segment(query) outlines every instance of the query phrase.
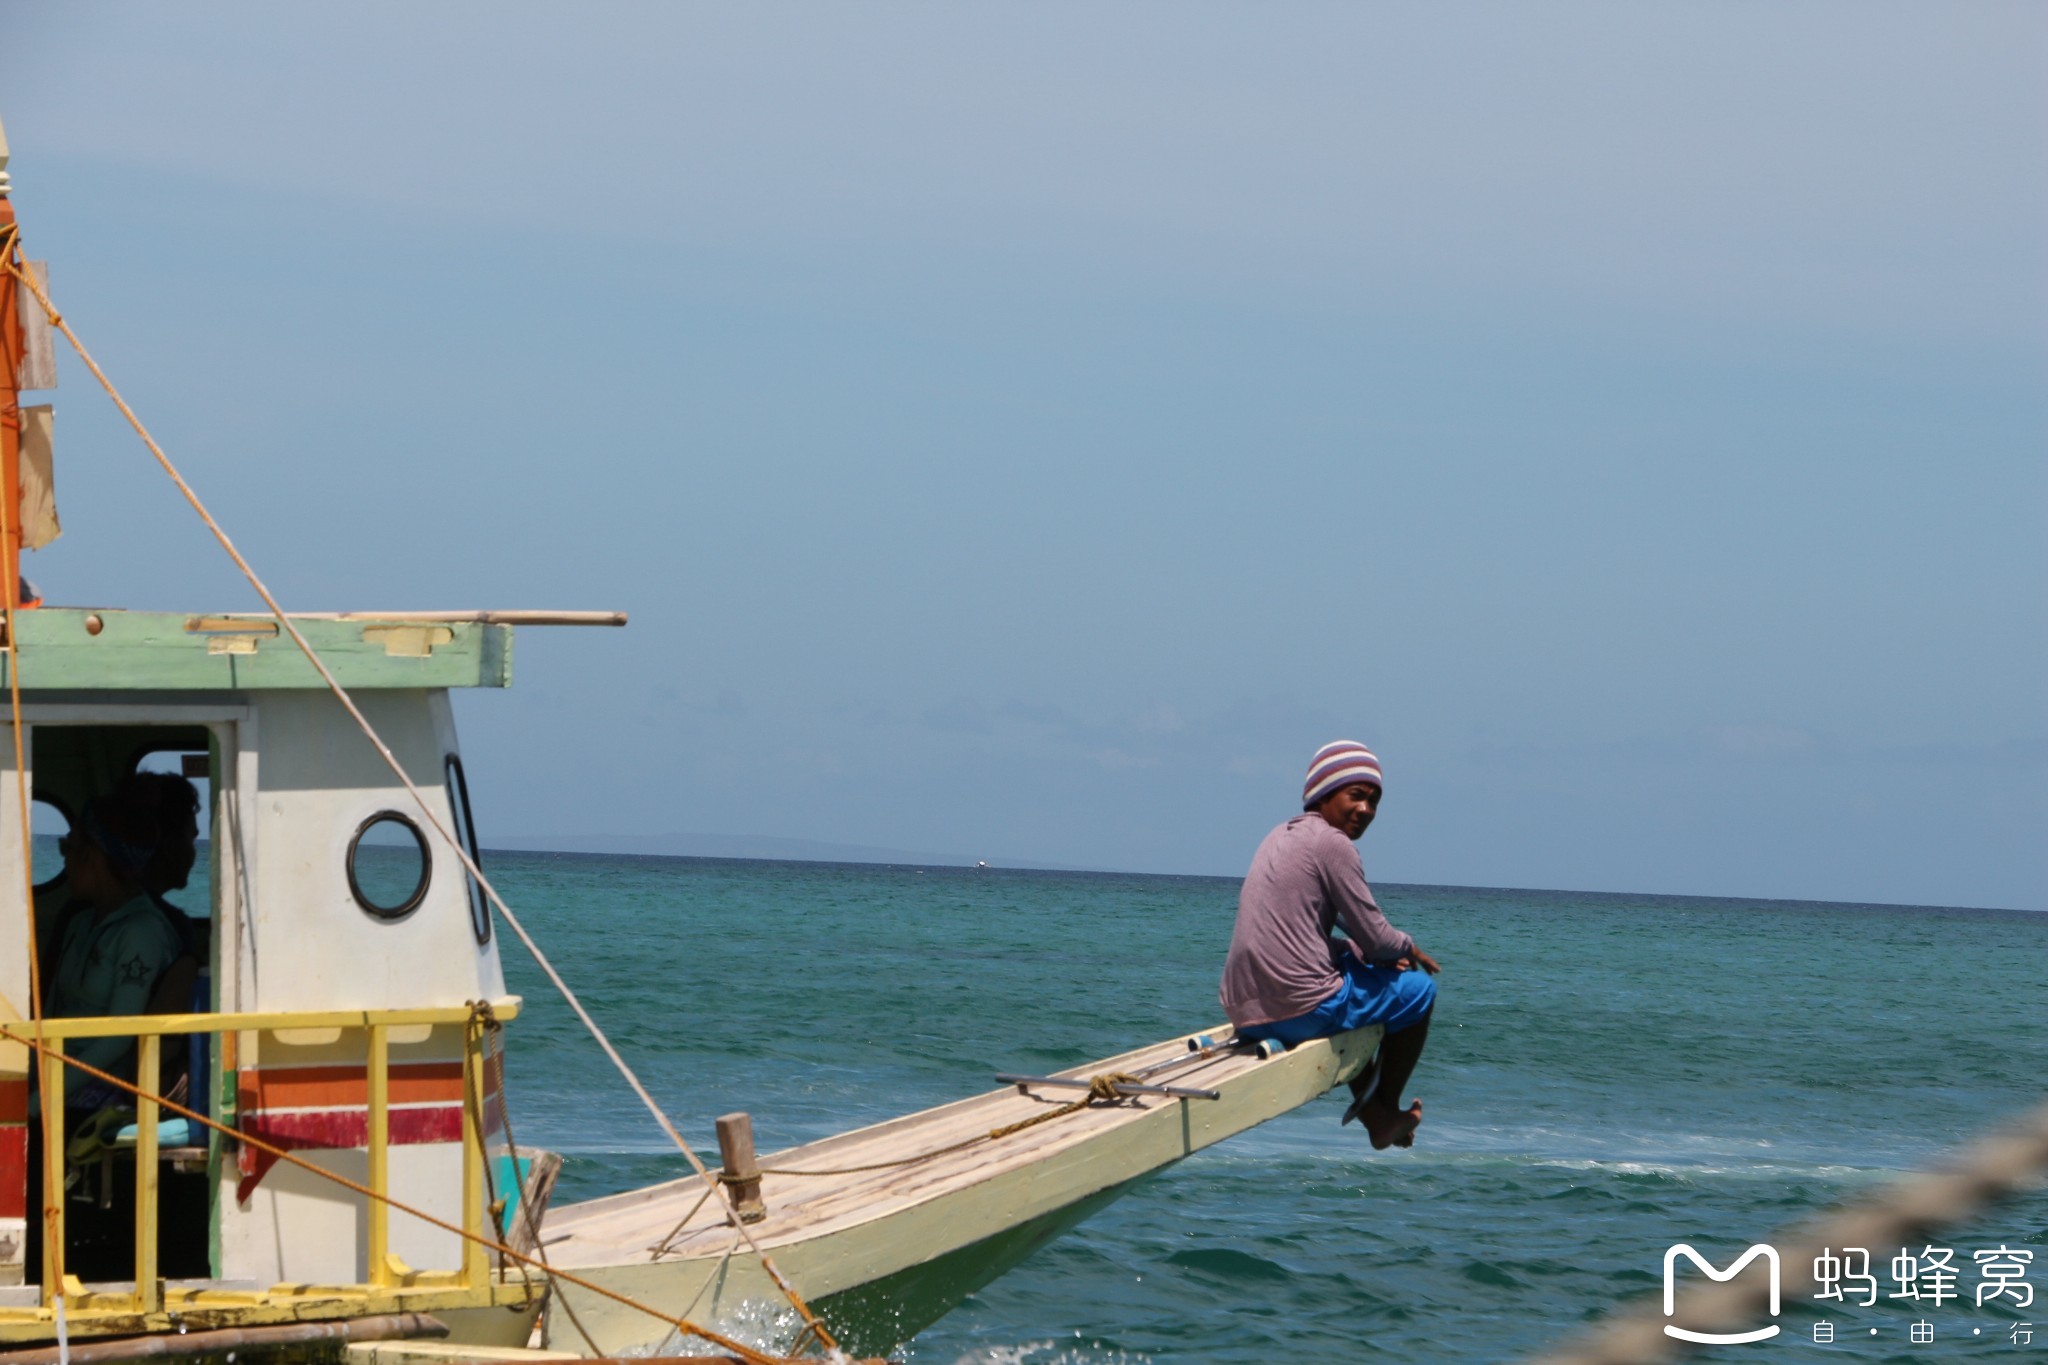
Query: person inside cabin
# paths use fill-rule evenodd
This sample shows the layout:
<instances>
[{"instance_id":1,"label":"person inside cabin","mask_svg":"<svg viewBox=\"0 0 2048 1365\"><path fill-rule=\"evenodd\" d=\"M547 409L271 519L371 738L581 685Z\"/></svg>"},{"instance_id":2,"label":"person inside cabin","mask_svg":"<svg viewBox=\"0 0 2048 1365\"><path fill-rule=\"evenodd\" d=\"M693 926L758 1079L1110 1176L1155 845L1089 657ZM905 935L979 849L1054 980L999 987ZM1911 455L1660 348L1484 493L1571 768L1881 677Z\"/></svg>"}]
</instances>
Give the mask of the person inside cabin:
<instances>
[{"instance_id":1,"label":"person inside cabin","mask_svg":"<svg viewBox=\"0 0 2048 1365\"><path fill-rule=\"evenodd\" d=\"M187 888L197 855L199 794L193 784L180 774L152 771L133 772L116 788L116 799L137 802L153 813L161 837L141 877L143 888L178 935L194 965L205 957L208 921L194 919L167 898L169 893ZM148 1012L184 1012L190 1003L182 994L167 1007Z\"/></svg>"},{"instance_id":2,"label":"person inside cabin","mask_svg":"<svg viewBox=\"0 0 2048 1365\"><path fill-rule=\"evenodd\" d=\"M152 894L153 887L170 885L190 874L191 853L177 850L177 826L168 842L161 837L157 796L144 785L125 780L113 793L87 801L71 831L60 841L67 898L44 989L46 1015L53 1018L114 1017L152 1012L152 996L189 946ZM66 1270L85 1279L119 1278L132 1273L132 1182L117 1181L98 1198L72 1202L67 1219ZM99 1124L107 1107L132 1108L128 1092L67 1066L62 1131L72 1143ZM72 1040L66 1056L132 1082L136 1077L136 1039L125 1036ZM43 1125L28 1124L28 1171L42 1171ZM28 1266L40 1264L42 1219L29 1217L25 1251ZM167 1240L181 1273L190 1273L194 1260L175 1236ZM40 1086L30 1094L31 1113L40 1113ZM39 1201L39 1185L30 1185L30 1200Z\"/></svg>"},{"instance_id":3,"label":"person inside cabin","mask_svg":"<svg viewBox=\"0 0 2048 1365\"><path fill-rule=\"evenodd\" d=\"M211 918L195 918L168 899L168 892L185 889L197 860L199 795L192 783L180 774L139 770L129 775L117 789L117 798L137 800L154 814L161 837L140 879L144 890L180 938L181 951L156 980L143 1013L155 1015L200 1012L210 1008L210 1002L200 997L196 985L209 957ZM184 1035L168 1035L161 1046L161 1068L154 1090L176 1101L188 1103L193 1089L189 1076L191 1057Z\"/></svg>"},{"instance_id":4,"label":"person inside cabin","mask_svg":"<svg viewBox=\"0 0 2048 1365\"><path fill-rule=\"evenodd\" d=\"M1366 881L1356 843L1376 816L1384 788L1379 760L1364 744L1340 740L1319 748L1308 768L1300 813L1275 828L1259 846L1245 880L1218 996L1241 1040L1274 1039L1288 1046L1378 1023L1386 1031L1376 1061L1350 1083L1354 1099L1342 1122L1361 1119L1374 1149L1411 1145L1423 1111L1420 1099L1402 1109L1401 1095L1423 1050L1435 1001L1438 963L1384 917Z\"/></svg>"},{"instance_id":5,"label":"person inside cabin","mask_svg":"<svg viewBox=\"0 0 2048 1365\"><path fill-rule=\"evenodd\" d=\"M156 811L140 791L126 783L114 793L86 802L77 825L61 842L69 901L61 939L56 948L54 970L45 985L47 1014L53 1018L106 1017L144 1014L167 969L187 950L184 940L151 895L145 879L162 842ZM129 1080L134 1078L134 1037L76 1039L66 1052L80 1061ZM66 1109L93 1108L116 1097L84 1073L66 1068Z\"/></svg>"},{"instance_id":6,"label":"person inside cabin","mask_svg":"<svg viewBox=\"0 0 2048 1365\"><path fill-rule=\"evenodd\" d=\"M148 1013L186 1012L191 1006L191 985L207 955L209 921L197 921L168 899L168 893L186 888L196 862L198 791L188 779L173 773L137 770L122 780L114 791L116 803L138 805L152 813L160 837L141 878L142 887L178 936L183 950L153 987ZM81 903L69 891L68 862L66 874L58 879L66 897L56 906L37 905L41 970L45 983L55 980L59 948L72 921L81 910Z\"/></svg>"}]
</instances>

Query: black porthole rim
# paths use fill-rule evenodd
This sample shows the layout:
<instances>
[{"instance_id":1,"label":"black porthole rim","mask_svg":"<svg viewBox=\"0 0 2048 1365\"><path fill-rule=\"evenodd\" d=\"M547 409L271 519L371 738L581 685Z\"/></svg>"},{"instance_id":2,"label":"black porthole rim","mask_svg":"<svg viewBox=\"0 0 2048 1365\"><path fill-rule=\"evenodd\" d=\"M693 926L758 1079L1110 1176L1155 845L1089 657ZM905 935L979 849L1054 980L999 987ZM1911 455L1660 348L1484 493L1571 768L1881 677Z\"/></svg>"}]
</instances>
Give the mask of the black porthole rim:
<instances>
[{"instance_id":1,"label":"black porthole rim","mask_svg":"<svg viewBox=\"0 0 2048 1365\"><path fill-rule=\"evenodd\" d=\"M345 860L345 869L351 894L358 906L375 919L385 922L395 922L410 916L424 901L432 878L432 860L429 843L417 823L401 811L387 809L374 812L360 823L351 839ZM412 835L418 846L421 858L421 870L418 882L405 900L395 908L376 905L362 890L356 874L356 853L362 838L373 826L387 821L396 822Z\"/></svg>"},{"instance_id":2,"label":"black porthole rim","mask_svg":"<svg viewBox=\"0 0 2048 1365\"><path fill-rule=\"evenodd\" d=\"M470 805L465 769L459 754L451 753L444 756L444 777L450 793L451 811L458 819L467 854L477 868L481 868L482 858ZM489 946L493 935L493 919L489 902L478 879L465 868L463 876L468 902L473 935L480 947Z\"/></svg>"}]
</instances>

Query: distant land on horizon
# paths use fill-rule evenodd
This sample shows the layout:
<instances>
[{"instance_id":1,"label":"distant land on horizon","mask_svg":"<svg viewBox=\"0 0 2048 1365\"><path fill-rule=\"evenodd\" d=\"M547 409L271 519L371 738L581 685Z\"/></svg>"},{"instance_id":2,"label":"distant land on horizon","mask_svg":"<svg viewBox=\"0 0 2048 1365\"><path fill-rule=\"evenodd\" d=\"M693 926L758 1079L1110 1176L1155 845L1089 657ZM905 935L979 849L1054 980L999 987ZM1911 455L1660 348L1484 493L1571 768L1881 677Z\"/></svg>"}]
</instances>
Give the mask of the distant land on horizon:
<instances>
[{"instance_id":1,"label":"distant land on horizon","mask_svg":"<svg viewBox=\"0 0 2048 1365\"><path fill-rule=\"evenodd\" d=\"M673 833L657 835L515 835L488 840L492 847L509 851L620 854L626 855L895 864L972 867L984 860L997 867L1052 871L1112 871L1116 870L1042 861L944 853L773 836Z\"/></svg>"},{"instance_id":2,"label":"distant land on horizon","mask_svg":"<svg viewBox=\"0 0 2048 1365\"><path fill-rule=\"evenodd\" d=\"M587 854L841 863L861 863L973 868L980 859L964 855L773 836L675 833L660 835L514 835L489 840L485 851ZM1600 890L1424 883L1387 879L1373 883L1384 890L1412 886L1442 887L1485 893L1530 892L1534 894L1739 903L1761 906L1836 906L1844 908L1916 909L2034 915L2048 912L2024 907L1932 906L1908 903L1748 896L1723 896L1692 892ZM997 869L1236 880L1216 874L1148 872L1021 859L990 857L985 860Z\"/></svg>"}]
</instances>

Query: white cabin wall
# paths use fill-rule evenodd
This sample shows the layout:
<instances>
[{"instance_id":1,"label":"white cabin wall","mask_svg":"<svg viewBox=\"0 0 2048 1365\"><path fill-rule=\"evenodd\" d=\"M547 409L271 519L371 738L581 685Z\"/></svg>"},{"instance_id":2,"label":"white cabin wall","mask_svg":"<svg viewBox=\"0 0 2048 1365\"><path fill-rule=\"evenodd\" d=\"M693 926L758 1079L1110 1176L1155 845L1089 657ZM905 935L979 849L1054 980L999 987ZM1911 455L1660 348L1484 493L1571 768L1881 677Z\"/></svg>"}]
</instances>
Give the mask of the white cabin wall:
<instances>
[{"instance_id":1,"label":"white cabin wall","mask_svg":"<svg viewBox=\"0 0 2048 1365\"><path fill-rule=\"evenodd\" d=\"M367 1200L349 1189L282 1162L268 1173L245 1206L235 1202L235 1176L231 1162L223 1177L220 1247L227 1275L264 1284L285 1282L335 1284L366 1282ZM449 1212L450 1197L462 1184L462 1154L459 1144L442 1143L392 1147L388 1153L391 1197L453 1221L459 1214L459 1196ZM462 1263L461 1241L454 1235L394 1209L389 1216L389 1244L393 1253L415 1269L454 1269ZM363 1149L304 1151L296 1154L329 1172L367 1184L367 1154Z\"/></svg>"},{"instance_id":2,"label":"white cabin wall","mask_svg":"<svg viewBox=\"0 0 2048 1365\"><path fill-rule=\"evenodd\" d=\"M250 899L242 918L238 999L229 1007L247 1011L440 1006L503 994L495 941L479 946L474 938L461 863L424 820L413 801L337 701L321 691L274 691L255 694L260 743ZM410 816L428 836L432 871L424 902L402 921L381 922L355 904L345 871L348 845L363 821L383 809ZM453 747L453 723L445 691L365 691L355 700L433 807L435 816L452 828L442 760Z\"/></svg>"}]
</instances>

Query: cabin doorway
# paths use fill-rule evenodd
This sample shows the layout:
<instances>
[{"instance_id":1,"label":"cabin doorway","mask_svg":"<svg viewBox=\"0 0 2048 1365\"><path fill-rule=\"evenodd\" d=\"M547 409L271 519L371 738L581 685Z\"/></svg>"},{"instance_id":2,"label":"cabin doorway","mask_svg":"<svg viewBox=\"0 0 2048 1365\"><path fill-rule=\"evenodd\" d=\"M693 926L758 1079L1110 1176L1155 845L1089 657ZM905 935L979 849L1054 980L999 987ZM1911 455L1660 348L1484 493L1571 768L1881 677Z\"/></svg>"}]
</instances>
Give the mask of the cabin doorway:
<instances>
[{"instance_id":1,"label":"cabin doorway","mask_svg":"<svg viewBox=\"0 0 2048 1365\"><path fill-rule=\"evenodd\" d=\"M49 1016L210 1014L217 1011L226 934L218 932L240 864L239 850L222 847L215 831L238 823L220 815L233 786L237 723L232 719L129 720L137 708L122 707L117 715L92 716L86 707L31 718L26 737L32 807L31 858L36 952L44 1013ZM74 1073L65 1085L65 1273L91 1284L133 1280L136 1262L138 1171L132 1093ZM204 1127L165 1110L157 1129L155 1244L158 1275L170 1280L212 1277L220 1145ZM155 1075L142 1075L133 1038L114 1056L96 1058L101 1069L205 1115L216 1113L221 1082L215 1035L199 1032L161 1037ZM96 903L72 882L105 877L78 863L77 843L123 844L127 898L115 909ZM43 1124L28 1123L26 1281L36 1284L42 1276L40 1201ZM100 948L123 920L150 921L132 930L155 947L110 976ZM110 823L137 835L129 845Z\"/></svg>"}]
</instances>

